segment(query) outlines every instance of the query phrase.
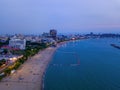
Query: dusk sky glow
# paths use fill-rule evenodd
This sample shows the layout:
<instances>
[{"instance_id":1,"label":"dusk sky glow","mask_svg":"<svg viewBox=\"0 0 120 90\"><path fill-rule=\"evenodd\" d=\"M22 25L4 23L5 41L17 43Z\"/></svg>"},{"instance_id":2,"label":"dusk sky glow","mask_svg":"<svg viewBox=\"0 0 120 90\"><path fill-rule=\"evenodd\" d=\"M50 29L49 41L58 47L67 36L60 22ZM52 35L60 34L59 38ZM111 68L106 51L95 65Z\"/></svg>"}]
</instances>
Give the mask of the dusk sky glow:
<instances>
[{"instance_id":1,"label":"dusk sky glow","mask_svg":"<svg viewBox=\"0 0 120 90\"><path fill-rule=\"evenodd\" d=\"M46 0L48 1L44 0L0 0L0 33L31 33L38 33L47 32L51 29L53 28L57 29L60 33L75 32L82 32L80 33L89 32L114 32L119 32L120 30L120 0Z\"/></svg>"}]
</instances>

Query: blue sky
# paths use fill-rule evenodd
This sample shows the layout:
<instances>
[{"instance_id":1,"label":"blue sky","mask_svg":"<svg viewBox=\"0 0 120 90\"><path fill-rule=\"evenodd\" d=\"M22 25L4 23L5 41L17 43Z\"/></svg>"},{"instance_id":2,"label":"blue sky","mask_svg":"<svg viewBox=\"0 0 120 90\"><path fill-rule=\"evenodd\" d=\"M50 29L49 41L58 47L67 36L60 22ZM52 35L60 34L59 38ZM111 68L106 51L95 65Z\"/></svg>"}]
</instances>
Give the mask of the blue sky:
<instances>
[{"instance_id":1,"label":"blue sky","mask_svg":"<svg viewBox=\"0 0 120 90\"><path fill-rule=\"evenodd\" d=\"M120 0L0 0L0 33L37 33L48 32L51 28L55 28L56 29L60 32L62 33L73 32L79 32L81 33L94 31L92 32L119 32L120 30Z\"/></svg>"}]
</instances>

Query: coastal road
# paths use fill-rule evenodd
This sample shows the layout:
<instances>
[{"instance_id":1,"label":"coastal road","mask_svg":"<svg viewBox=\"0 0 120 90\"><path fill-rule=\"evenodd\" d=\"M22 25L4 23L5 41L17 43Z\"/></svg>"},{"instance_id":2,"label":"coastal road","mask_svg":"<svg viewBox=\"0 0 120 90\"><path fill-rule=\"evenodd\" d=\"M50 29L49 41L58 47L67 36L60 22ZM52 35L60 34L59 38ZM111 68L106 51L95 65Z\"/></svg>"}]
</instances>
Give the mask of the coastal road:
<instances>
[{"instance_id":1,"label":"coastal road","mask_svg":"<svg viewBox=\"0 0 120 90\"><path fill-rule=\"evenodd\" d=\"M46 68L52 56L57 48L58 47L50 47L46 49L42 51L41 51L37 54L28 60L22 65L20 67L14 74L12 74L9 76L3 79L0 83L0 90L41 90L42 86L42 78Z\"/></svg>"}]
</instances>

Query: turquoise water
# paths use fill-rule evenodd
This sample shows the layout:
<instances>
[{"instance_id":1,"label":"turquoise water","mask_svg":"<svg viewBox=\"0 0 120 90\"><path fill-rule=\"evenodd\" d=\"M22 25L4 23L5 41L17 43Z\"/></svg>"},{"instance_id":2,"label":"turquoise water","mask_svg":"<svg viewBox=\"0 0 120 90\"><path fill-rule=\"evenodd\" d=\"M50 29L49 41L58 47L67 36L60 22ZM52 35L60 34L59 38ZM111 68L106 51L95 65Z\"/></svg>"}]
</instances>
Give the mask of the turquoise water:
<instances>
[{"instance_id":1,"label":"turquoise water","mask_svg":"<svg viewBox=\"0 0 120 90\"><path fill-rule=\"evenodd\" d=\"M116 43L120 45L120 40L118 39L113 39L111 38L107 39L103 38L105 39L93 39L85 40L70 42L65 45L64 45L58 49L54 55L52 60L46 72L44 83L44 90L120 90L120 50L110 46L111 43Z\"/></svg>"}]
</instances>

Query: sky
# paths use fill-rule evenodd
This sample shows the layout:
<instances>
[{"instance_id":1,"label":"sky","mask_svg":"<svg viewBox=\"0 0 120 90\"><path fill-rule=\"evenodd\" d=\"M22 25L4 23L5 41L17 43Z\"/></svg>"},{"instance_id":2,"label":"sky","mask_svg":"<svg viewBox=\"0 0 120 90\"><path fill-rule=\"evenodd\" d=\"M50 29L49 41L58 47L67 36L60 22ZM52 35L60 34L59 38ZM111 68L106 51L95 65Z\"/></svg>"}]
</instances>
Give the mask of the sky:
<instances>
[{"instance_id":1,"label":"sky","mask_svg":"<svg viewBox=\"0 0 120 90\"><path fill-rule=\"evenodd\" d=\"M63 33L77 32L81 33L90 32L99 32L97 33L106 32L111 32L115 33L120 32L120 0L0 0L0 33L6 33L4 34L15 33L29 33L27 34L36 33L49 32L50 29L56 29L58 32Z\"/></svg>"}]
</instances>

